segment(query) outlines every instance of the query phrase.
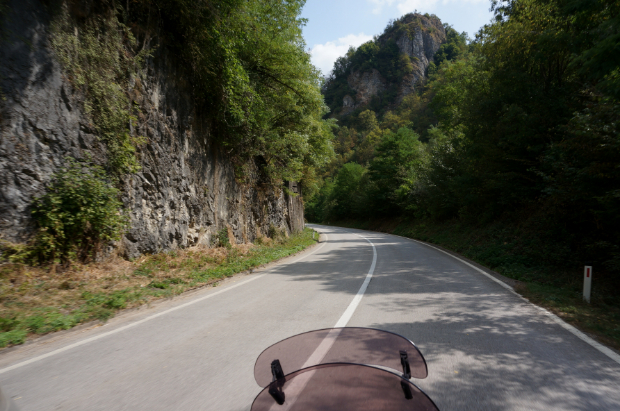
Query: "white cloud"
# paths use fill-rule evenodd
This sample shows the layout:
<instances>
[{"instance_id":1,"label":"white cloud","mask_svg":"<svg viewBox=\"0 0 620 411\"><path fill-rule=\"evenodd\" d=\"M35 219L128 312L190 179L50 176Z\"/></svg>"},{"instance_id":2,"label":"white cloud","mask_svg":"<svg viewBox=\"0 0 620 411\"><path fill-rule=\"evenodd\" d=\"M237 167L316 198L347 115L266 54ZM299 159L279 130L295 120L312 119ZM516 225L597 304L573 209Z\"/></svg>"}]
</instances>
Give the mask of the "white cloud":
<instances>
[{"instance_id":1,"label":"white cloud","mask_svg":"<svg viewBox=\"0 0 620 411\"><path fill-rule=\"evenodd\" d=\"M324 75L328 75L333 68L333 65L337 58L345 55L350 46L357 47L366 42L372 39L372 36L361 33L357 35L350 34L337 40L315 45L310 51L312 63L321 70Z\"/></svg>"},{"instance_id":2,"label":"white cloud","mask_svg":"<svg viewBox=\"0 0 620 411\"><path fill-rule=\"evenodd\" d=\"M486 2L489 0L366 0L369 2L376 5L372 12L375 14L380 14L383 10L384 7L390 7L395 3L399 13L404 14L411 12L415 10L426 12L434 10L436 4L440 2L445 5L451 3L459 3L463 4L472 3L472 4Z\"/></svg>"},{"instance_id":3,"label":"white cloud","mask_svg":"<svg viewBox=\"0 0 620 411\"><path fill-rule=\"evenodd\" d=\"M394 2L396 0L367 0L371 3L375 4L377 6L372 10L373 14L379 14L381 13L384 6L391 6Z\"/></svg>"},{"instance_id":4,"label":"white cloud","mask_svg":"<svg viewBox=\"0 0 620 411\"><path fill-rule=\"evenodd\" d=\"M415 10L432 10L437 0L400 0L397 5L398 10L401 14L405 14L411 12Z\"/></svg>"}]
</instances>

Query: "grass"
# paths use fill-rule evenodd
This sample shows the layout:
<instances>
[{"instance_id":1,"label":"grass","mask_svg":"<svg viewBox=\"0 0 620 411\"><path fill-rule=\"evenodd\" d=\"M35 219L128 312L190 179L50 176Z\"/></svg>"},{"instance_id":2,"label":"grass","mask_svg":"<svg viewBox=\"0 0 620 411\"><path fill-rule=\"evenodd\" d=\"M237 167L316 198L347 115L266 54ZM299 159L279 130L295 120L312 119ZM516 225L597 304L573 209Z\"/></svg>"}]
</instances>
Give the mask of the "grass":
<instances>
[{"instance_id":1,"label":"grass","mask_svg":"<svg viewBox=\"0 0 620 411\"><path fill-rule=\"evenodd\" d=\"M570 250L565 250L561 243L546 240L531 231L520 230L517 226L503 221L484 226L475 226L453 221L441 222L388 219L373 221L345 221L334 225L385 232L416 239L441 246L458 253L505 276L520 281L515 290L532 302L553 312L569 323L610 347L620 350L620 298L618 294L618 284L611 275L594 267L593 284L591 304L584 302L582 296L583 266L578 264L562 264Z\"/></svg>"},{"instance_id":2,"label":"grass","mask_svg":"<svg viewBox=\"0 0 620 411\"><path fill-rule=\"evenodd\" d=\"M273 239L261 238L254 244L229 245L215 248L197 247L146 256L131 262L117 257L104 262L85 265L75 264L61 272L18 264L0 264L0 347L22 344L29 338L56 331L69 329L79 324L96 320L105 321L123 309L136 307L159 299L172 297L194 288L211 284L240 272L249 270L296 253L315 243L312 230L306 229L301 233L287 237L278 232Z\"/></svg>"}]
</instances>

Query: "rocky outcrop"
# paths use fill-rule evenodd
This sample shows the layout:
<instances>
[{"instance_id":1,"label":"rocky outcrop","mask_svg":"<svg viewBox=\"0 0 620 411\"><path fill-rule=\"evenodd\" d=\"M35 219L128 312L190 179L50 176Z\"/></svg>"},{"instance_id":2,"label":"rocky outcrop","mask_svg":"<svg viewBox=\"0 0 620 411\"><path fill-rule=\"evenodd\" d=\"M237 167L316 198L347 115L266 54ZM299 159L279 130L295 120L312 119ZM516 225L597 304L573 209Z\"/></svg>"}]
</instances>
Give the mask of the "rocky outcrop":
<instances>
[{"instance_id":1,"label":"rocky outcrop","mask_svg":"<svg viewBox=\"0 0 620 411\"><path fill-rule=\"evenodd\" d=\"M346 114L358 107L368 104L373 96L377 95L386 90L387 86L387 82L376 69L371 69L373 70L361 73L359 72L353 72L348 78L348 83L351 88L357 92L355 100L350 96L345 96L343 102L343 108L348 108L348 110L342 114Z\"/></svg>"},{"instance_id":2,"label":"rocky outcrop","mask_svg":"<svg viewBox=\"0 0 620 411\"><path fill-rule=\"evenodd\" d=\"M412 63L413 67L413 71L404 77L399 89L397 103L400 103L403 97L414 92L416 86L425 76L426 71L435 54L439 49L442 43L446 41L446 35L445 30L439 19L418 15L409 15L409 24L416 24L412 35L405 34L398 38L396 42L400 52L407 55Z\"/></svg>"},{"instance_id":3,"label":"rocky outcrop","mask_svg":"<svg viewBox=\"0 0 620 411\"><path fill-rule=\"evenodd\" d=\"M191 102L190 86L183 80L183 71L164 47L154 47L155 55L148 60L146 72L134 82L133 99L139 103L141 115L136 132L146 137L148 142L137 149L142 170L121 180L122 200L131 219L131 227L118 245L128 257L199 244L210 244L215 233L224 228L230 229L238 242L247 242L267 233L272 225L290 232L302 229L304 221L301 189L296 183L287 183L287 189L237 183L234 168L224 152L214 144L208 121L200 118ZM102 165L106 165L106 148L96 136L82 109L82 96L73 91L71 83L65 76L50 47L49 34L50 17L42 3L36 0L12 0L4 24L5 38L0 46L0 84L2 91L0 126L0 236L11 241L25 241L32 233L29 207L33 199L45 192L46 185L68 156L80 159L89 158Z\"/></svg>"},{"instance_id":4,"label":"rocky outcrop","mask_svg":"<svg viewBox=\"0 0 620 411\"><path fill-rule=\"evenodd\" d=\"M446 39L445 30L440 20L436 17L417 14L409 14L400 19L407 29L396 33L383 34L377 41L385 43L391 40L395 41L401 54L407 55L412 65L413 69L411 73L405 75L398 87L398 92L396 104L400 103L405 96L414 92L415 88L424 77L427 69L435 54ZM343 99L343 108L340 114L345 115L350 113L357 108L367 105L373 96L379 95L390 86L377 69L363 72L355 71L348 76L348 86L356 92L355 96L345 95Z\"/></svg>"}]
</instances>

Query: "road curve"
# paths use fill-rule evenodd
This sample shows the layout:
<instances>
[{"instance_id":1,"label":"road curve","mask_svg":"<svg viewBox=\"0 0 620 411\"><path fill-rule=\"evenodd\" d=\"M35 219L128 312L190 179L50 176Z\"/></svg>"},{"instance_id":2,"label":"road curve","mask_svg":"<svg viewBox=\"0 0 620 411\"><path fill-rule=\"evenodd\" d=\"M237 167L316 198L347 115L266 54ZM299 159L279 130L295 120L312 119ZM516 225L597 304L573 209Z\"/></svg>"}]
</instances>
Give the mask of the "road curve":
<instances>
[{"instance_id":1,"label":"road curve","mask_svg":"<svg viewBox=\"0 0 620 411\"><path fill-rule=\"evenodd\" d=\"M328 240L298 256L288 258L275 266L227 280L217 287L204 289L145 310L133 311L111 320L107 325L63 334L0 354L0 386L23 410L187 410L248 411L254 397L260 390L253 378L254 361L264 348L286 337L309 330L343 325L381 328L404 335L416 343L428 361L429 378L415 381L443 410L620 410L620 365L551 320L549 316L469 266L426 245L392 235L316 225ZM373 274L365 290L359 289Z\"/></svg>"}]
</instances>

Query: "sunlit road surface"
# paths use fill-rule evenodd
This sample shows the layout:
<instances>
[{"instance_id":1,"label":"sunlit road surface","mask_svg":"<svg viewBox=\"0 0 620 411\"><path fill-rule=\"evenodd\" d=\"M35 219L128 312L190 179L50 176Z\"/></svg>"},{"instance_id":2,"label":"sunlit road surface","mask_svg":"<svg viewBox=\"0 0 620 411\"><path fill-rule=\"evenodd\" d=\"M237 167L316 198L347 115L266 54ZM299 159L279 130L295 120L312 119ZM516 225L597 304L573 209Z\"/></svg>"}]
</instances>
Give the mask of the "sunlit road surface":
<instances>
[{"instance_id":1,"label":"sunlit road surface","mask_svg":"<svg viewBox=\"0 0 620 411\"><path fill-rule=\"evenodd\" d=\"M0 354L0 385L22 410L248 410L260 390L253 378L253 363L263 349L284 338L305 331L334 326L343 316L367 275L373 258L372 241L378 255L372 280L347 325L379 328L402 334L416 343L428 361L429 378L414 381L444 410L620 410L620 365L552 321L547 315L467 265L428 246L399 237L371 232L316 226L327 235L327 241L271 267L227 280L218 287L206 289L145 309L121 315L104 326L66 333Z\"/></svg>"}]
</instances>

